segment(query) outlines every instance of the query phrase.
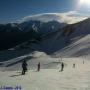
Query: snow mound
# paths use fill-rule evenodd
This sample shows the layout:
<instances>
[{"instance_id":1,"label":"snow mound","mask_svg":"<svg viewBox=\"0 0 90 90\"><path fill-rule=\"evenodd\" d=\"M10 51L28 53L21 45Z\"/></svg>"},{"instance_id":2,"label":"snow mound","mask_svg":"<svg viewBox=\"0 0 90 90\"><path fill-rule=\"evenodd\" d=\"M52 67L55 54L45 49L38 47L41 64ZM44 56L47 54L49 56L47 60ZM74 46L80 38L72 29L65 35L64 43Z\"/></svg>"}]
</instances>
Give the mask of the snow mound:
<instances>
[{"instance_id":1,"label":"snow mound","mask_svg":"<svg viewBox=\"0 0 90 90\"><path fill-rule=\"evenodd\" d=\"M35 52L32 52L32 57L37 58L42 57L46 57L47 56L46 53L37 51L33 51Z\"/></svg>"}]
</instances>

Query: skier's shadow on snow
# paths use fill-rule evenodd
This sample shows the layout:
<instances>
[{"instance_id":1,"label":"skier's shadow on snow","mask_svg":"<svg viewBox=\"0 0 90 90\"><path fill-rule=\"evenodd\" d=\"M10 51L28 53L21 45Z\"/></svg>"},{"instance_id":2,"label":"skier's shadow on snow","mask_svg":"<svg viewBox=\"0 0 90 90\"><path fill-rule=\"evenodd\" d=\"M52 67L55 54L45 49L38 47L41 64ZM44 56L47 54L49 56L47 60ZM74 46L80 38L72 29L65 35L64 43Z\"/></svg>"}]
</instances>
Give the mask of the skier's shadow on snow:
<instances>
[{"instance_id":1,"label":"skier's shadow on snow","mask_svg":"<svg viewBox=\"0 0 90 90\"><path fill-rule=\"evenodd\" d=\"M23 75L21 74L18 74L14 75L9 76L11 77L15 77Z\"/></svg>"}]
</instances>

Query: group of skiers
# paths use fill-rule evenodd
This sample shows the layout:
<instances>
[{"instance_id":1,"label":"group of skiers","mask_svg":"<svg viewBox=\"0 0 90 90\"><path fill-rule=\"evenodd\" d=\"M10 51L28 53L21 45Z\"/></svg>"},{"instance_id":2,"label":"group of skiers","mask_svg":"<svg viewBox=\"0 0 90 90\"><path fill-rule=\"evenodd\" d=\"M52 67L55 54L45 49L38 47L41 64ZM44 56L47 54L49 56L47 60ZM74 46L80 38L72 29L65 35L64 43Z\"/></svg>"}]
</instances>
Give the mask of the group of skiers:
<instances>
[{"instance_id":1,"label":"group of skiers","mask_svg":"<svg viewBox=\"0 0 90 90\"><path fill-rule=\"evenodd\" d=\"M22 63L22 75L25 75L25 72L27 72L27 63L25 59ZM58 72L62 72L64 69L64 64L65 63L61 62L61 70ZM41 68L40 61L37 65L37 70L39 73L40 70L40 66ZM73 68L75 68L75 63L73 63ZM84 65L84 60L83 63Z\"/></svg>"},{"instance_id":2,"label":"group of skiers","mask_svg":"<svg viewBox=\"0 0 90 90\"><path fill-rule=\"evenodd\" d=\"M26 75L25 74L27 71L27 63L25 59L22 63L22 75ZM37 66L38 66L37 70L39 73L40 69L40 61Z\"/></svg>"},{"instance_id":3,"label":"group of skiers","mask_svg":"<svg viewBox=\"0 0 90 90\"><path fill-rule=\"evenodd\" d=\"M27 63L25 59L22 63L22 75L26 75L25 74L27 71ZM37 70L39 73L40 70L40 66L41 68L40 61L37 65ZM61 66L61 70L58 72L63 71L64 67L64 63L62 61Z\"/></svg>"}]
</instances>

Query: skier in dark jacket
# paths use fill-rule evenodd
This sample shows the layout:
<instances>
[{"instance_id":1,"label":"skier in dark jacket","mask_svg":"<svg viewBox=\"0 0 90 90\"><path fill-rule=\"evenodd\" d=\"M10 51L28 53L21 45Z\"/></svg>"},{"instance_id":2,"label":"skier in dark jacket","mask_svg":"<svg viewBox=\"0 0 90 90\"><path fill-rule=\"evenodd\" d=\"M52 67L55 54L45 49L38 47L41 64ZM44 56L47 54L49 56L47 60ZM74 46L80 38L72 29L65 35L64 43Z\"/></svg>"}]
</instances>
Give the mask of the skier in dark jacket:
<instances>
[{"instance_id":1,"label":"skier in dark jacket","mask_svg":"<svg viewBox=\"0 0 90 90\"><path fill-rule=\"evenodd\" d=\"M22 69L22 75L25 75L25 73L27 70L27 64L25 59L22 63L22 67L23 71Z\"/></svg>"},{"instance_id":2,"label":"skier in dark jacket","mask_svg":"<svg viewBox=\"0 0 90 90\"><path fill-rule=\"evenodd\" d=\"M37 71L40 71L40 61L37 66L38 66L37 69Z\"/></svg>"},{"instance_id":3,"label":"skier in dark jacket","mask_svg":"<svg viewBox=\"0 0 90 90\"><path fill-rule=\"evenodd\" d=\"M59 71L63 71L64 67L64 63L62 61L61 66L61 70Z\"/></svg>"}]
</instances>

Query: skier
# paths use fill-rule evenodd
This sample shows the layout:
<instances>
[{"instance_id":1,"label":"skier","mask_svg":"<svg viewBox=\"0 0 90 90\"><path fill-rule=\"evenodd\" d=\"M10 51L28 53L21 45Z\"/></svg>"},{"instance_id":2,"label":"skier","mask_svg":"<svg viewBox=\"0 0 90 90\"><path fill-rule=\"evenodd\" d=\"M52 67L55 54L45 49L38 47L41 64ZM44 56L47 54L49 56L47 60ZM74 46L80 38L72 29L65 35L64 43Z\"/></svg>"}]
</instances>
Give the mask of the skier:
<instances>
[{"instance_id":1,"label":"skier","mask_svg":"<svg viewBox=\"0 0 90 90\"><path fill-rule=\"evenodd\" d=\"M84 65L84 61L83 59L83 63Z\"/></svg>"},{"instance_id":2,"label":"skier","mask_svg":"<svg viewBox=\"0 0 90 90\"><path fill-rule=\"evenodd\" d=\"M25 59L22 63L22 67L23 71L22 69L22 75L25 75L25 73L27 70L27 64Z\"/></svg>"},{"instance_id":3,"label":"skier","mask_svg":"<svg viewBox=\"0 0 90 90\"><path fill-rule=\"evenodd\" d=\"M75 63L73 63L73 68L75 68Z\"/></svg>"},{"instance_id":4,"label":"skier","mask_svg":"<svg viewBox=\"0 0 90 90\"><path fill-rule=\"evenodd\" d=\"M38 66L37 69L38 73L40 70L40 61L37 66Z\"/></svg>"},{"instance_id":5,"label":"skier","mask_svg":"<svg viewBox=\"0 0 90 90\"><path fill-rule=\"evenodd\" d=\"M64 63L62 61L61 66L61 70L58 72L63 71L64 67Z\"/></svg>"}]
</instances>

